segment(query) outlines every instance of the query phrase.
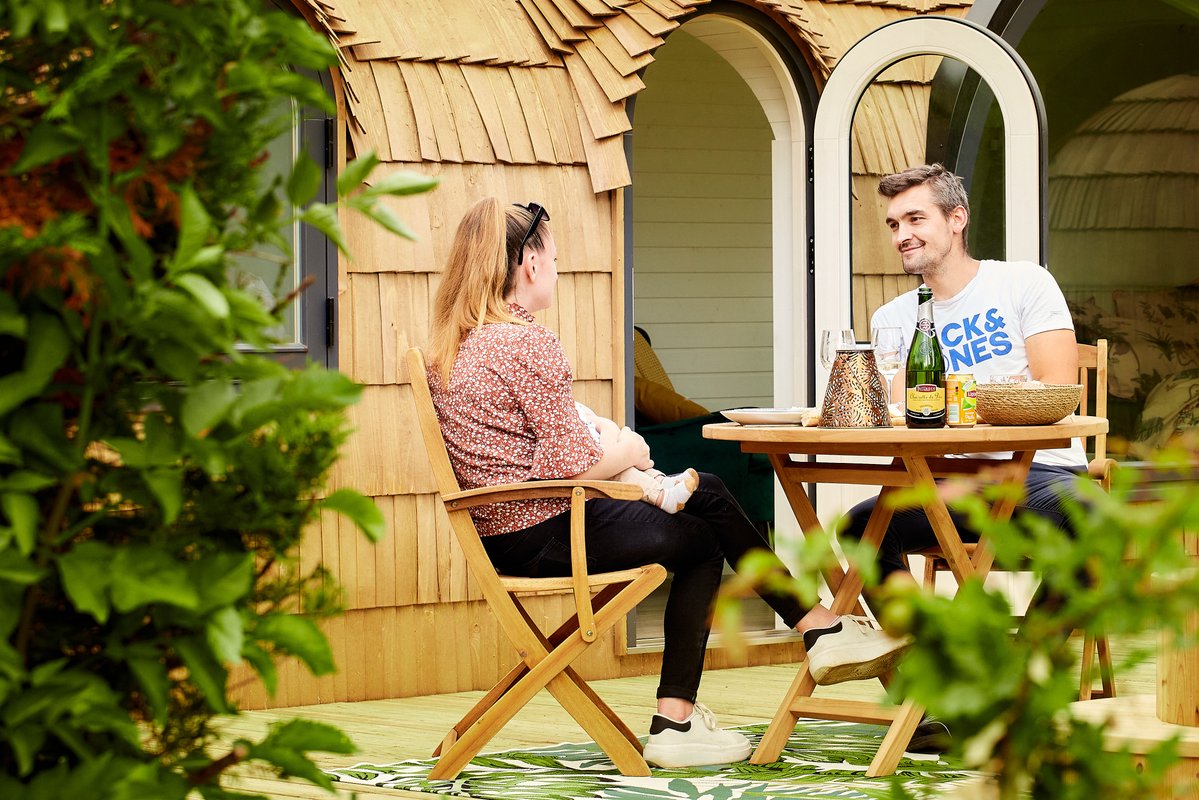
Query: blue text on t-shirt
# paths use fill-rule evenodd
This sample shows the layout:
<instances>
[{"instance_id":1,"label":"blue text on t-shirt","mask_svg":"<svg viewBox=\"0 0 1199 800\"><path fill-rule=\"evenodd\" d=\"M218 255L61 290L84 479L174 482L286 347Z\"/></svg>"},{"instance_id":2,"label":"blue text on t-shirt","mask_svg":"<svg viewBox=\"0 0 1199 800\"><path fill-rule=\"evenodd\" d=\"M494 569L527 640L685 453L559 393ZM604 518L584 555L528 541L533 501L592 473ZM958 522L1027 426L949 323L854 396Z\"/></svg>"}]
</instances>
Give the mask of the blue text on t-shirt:
<instances>
[{"instance_id":1,"label":"blue text on t-shirt","mask_svg":"<svg viewBox=\"0 0 1199 800\"><path fill-rule=\"evenodd\" d=\"M1011 338L1005 329L1006 323L998 308L992 308L984 313L971 315L943 326L939 332L943 350L948 360L947 371L960 371L966 367L974 368L991 358L1005 355L1012 350Z\"/></svg>"}]
</instances>

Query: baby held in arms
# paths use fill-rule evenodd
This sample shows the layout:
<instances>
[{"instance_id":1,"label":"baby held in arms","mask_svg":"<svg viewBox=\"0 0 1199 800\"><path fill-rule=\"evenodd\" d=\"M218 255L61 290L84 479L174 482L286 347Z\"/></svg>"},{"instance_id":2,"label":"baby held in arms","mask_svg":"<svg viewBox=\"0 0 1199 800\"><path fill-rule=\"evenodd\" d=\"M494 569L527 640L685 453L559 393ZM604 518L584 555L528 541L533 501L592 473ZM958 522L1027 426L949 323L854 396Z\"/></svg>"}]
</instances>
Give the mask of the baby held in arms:
<instances>
[{"instance_id":1,"label":"baby held in arms","mask_svg":"<svg viewBox=\"0 0 1199 800\"><path fill-rule=\"evenodd\" d=\"M667 475L653 468L653 461L649 460L640 465L629 468L613 476L613 480L637 485L643 490L642 500L658 507L670 514L680 511L697 487L699 482L698 472L690 468L677 475ZM587 406L576 401L576 409L596 442L601 442L601 429L609 429L618 437L620 429L614 421L600 416Z\"/></svg>"}]
</instances>

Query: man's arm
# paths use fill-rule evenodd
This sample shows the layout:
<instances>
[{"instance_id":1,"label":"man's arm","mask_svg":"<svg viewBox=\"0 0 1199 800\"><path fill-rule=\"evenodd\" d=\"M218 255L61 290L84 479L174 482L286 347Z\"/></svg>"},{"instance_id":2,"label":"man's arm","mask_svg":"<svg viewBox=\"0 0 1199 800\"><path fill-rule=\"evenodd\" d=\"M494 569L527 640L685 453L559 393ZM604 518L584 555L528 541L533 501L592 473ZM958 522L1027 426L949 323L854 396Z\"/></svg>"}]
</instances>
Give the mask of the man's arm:
<instances>
[{"instance_id":1,"label":"man's arm","mask_svg":"<svg viewBox=\"0 0 1199 800\"><path fill-rule=\"evenodd\" d=\"M1078 382L1078 361L1077 344L1074 331L1067 329L1060 329L1042 332L1029 337L1025 342L1028 361L1032 379L1045 383L1062 384L1074 384Z\"/></svg>"}]
</instances>

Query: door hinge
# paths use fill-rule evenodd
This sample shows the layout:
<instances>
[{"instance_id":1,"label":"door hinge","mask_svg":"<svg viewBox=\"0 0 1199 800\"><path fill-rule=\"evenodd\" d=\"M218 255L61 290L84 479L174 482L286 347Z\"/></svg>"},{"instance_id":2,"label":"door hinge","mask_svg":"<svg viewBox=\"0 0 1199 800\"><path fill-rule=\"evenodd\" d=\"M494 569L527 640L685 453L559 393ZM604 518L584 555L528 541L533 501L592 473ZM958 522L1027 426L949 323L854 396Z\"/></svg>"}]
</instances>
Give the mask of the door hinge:
<instances>
[{"instance_id":1,"label":"door hinge","mask_svg":"<svg viewBox=\"0 0 1199 800\"><path fill-rule=\"evenodd\" d=\"M325 297L325 311L326 315L325 326L325 343L326 347L331 348L335 346L336 342L336 326L335 319L336 307L335 298L331 297Z\"/></svg>"},{"instance_id":2,"label":"door hinge","mask_svg":"<svg viewBox=\"0 0 1199 800\"><path fill-rule=\"evenodd\" d=\"M325 166L325 170L333 170L336 165L336 131L335 120L332 118L326 118L324 122Z\"/></svg>"}]
</instances>

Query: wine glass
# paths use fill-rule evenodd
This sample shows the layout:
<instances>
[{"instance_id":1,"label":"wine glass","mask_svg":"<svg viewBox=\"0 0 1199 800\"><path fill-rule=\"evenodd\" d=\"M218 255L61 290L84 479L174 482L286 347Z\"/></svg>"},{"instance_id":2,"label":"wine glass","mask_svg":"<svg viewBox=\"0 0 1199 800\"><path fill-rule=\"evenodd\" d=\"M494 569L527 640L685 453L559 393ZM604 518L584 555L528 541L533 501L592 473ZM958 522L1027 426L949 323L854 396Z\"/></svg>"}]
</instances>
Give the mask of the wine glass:
<instances>
[{"instance_id":1,"label":"wine glass","mask_svg":"<svg viewBox=\"0 0 1199 800\"><path fill-rule=\"evenodd\" d=\"M883 377L889 403L891 398L893 380L900 368L905 342L904 331L898 327L877 327L872 330L872 339L877 367Z\"/></svg>"},{"instance_id":2,"label":"wine glass","mask_svg":"<svg viewBox=\"0 0 1199 800\"><path fill-rule=\"evenodd\" d=\"M829 330L822 330L819 353L821 362L825 370L830 370L836 358L837 350L842 347L855 344L855 336L852 329Z\"/></svg>"}]
</instances>

